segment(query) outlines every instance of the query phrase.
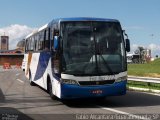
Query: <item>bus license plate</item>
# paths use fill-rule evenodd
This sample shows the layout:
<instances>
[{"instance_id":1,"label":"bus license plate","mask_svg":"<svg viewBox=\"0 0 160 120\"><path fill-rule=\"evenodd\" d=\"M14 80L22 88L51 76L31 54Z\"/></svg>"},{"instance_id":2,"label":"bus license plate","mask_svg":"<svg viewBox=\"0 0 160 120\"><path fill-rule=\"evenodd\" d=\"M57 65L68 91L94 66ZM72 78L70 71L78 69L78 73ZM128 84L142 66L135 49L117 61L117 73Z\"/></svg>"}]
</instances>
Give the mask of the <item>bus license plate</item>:
<instances>
[{"instance_id":1,"label":"bus license plate","mask_svg":"<svg viewBox=\"0 0 160 120\"><path fill-rule=\"evenodd\" d=\"M102 94L104 92L101 90L93 90L92 93L95 94Z\"/></svg>"}]
</instances>

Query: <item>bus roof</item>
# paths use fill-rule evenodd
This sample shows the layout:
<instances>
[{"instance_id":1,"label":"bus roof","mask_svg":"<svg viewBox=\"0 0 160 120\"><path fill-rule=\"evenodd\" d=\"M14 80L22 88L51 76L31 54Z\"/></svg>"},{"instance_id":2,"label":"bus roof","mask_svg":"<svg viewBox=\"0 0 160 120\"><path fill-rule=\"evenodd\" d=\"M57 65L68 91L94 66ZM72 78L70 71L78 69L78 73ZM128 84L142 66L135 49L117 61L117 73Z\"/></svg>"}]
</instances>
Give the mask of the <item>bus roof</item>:
<instances>
[{"instance_id":1,"label":"bus roof","mask_svg":"<svg viewBox=\"0 0 160 120\"><path fill-rule=\"evenodd\" d=\"M49 23L46 24L38 29L33 31L33 32L28 35L27 35L25 39L29 38L30 37L36 33L46 28L47 28L48 24Z\"/></svg>"},{"instance_id":2,"label":"bus roof","mask_svg":"<svg viewBox=\"0 0 160 120\"><path fill-rule=\"evenodd\" d=\"M68 21L99 21L112 22L120 22L118 20L114 19L101 18L87 17L75 17L71 18L61 18L53 20L55 23L55 21L59 22L63 21L61 22L65 21L63 22Z\"/></svg>"},{"instance_id":3,"label":"bus roof","mask_svg":"<svg viewBox=\"0 0 160 120\"><path fill-rule=\"evenodd\" d=\"M38 31L39 30L34 30L33 32L28 35L27 35L25 39L29 38L30 37Z\"/></svg>"},{"instance_id":4,"label":"bus roof","mask_svg":"<svg viewBox=\"0 0 160 120\"><path fill-rule=\"evenodd\" d=\"M38 32L44 29L53 24L57 24L61 22L74 21L96 21L111 22L120 22L118 20L114 19L102 18L88 17L73 17L71 18L60 18L52 20L50 23L48 23L41 27L37 30L33 31L32 33L27 36L26 35L26 40L28 38L37 32Z\"/></svg>"},{"instance_id":5,"label":"bus roof","mask_svg":"<svg viewBox=\"0 0 160 120\"><path fill-rule=\"evenodd\" d=\"M38 29L38 32L48 27L48 23Z\"/></svg>"}]
</instances>

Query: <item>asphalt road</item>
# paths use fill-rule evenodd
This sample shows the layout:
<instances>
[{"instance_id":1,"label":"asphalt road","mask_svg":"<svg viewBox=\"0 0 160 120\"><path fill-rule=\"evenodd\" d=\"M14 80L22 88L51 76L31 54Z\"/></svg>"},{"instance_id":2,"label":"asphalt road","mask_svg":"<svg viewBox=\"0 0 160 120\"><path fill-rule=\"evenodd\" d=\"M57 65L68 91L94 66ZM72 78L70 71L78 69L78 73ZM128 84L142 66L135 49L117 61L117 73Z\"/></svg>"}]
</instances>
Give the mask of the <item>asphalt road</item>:
<instances>
[{"instance_id":1,"label":"asphalt road","mask_svg":"<svg viewBox=\"0 0 160 120\"><path fill-rule=\"evenodd\" d=\"M160 95L155 95L146 93L131 91L127 91L127 94L124 96L108 97L103 100L97 99L69 100L71 101L52 100L46 91L37 86L30 86L28 81L24 75L24 72L21 70L8 70L4 71L0 71L0 119L3 120L17 120L75 120L73 119L81 120L85 120L113 119L137 119L139 118L144 119L148 118L157 120L160 119Z\"/></svg>"}]
</instances>

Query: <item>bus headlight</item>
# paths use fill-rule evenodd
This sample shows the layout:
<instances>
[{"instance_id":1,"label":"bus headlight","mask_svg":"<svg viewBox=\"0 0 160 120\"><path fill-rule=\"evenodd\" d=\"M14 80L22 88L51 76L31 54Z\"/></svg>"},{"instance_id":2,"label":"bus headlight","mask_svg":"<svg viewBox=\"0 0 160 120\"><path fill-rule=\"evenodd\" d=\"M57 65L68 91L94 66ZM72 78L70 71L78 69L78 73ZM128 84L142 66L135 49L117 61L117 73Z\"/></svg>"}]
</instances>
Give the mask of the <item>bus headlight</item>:
<instances>
[{"instance_id":1,"label":"bus headlight","mask_svg":"<svg viewBox=\"0 0 160 120\"><path fill-rule=\"evenodd\" d=\"M120 77L115 80L115 82L119 82L127 80L127 76L122 76L124 77Z\"/></svg>"},{"instance_id":2,"label":"bus headlight","mask_svg":"<svg viewBox=\"0 0 160 120\"><path fill-rule=\"evenodd\" d=\"M61 83L67 84L71 84L78 85L78 82L76 80L66 79L61 79Z\"/></svg>"}]
</instances>

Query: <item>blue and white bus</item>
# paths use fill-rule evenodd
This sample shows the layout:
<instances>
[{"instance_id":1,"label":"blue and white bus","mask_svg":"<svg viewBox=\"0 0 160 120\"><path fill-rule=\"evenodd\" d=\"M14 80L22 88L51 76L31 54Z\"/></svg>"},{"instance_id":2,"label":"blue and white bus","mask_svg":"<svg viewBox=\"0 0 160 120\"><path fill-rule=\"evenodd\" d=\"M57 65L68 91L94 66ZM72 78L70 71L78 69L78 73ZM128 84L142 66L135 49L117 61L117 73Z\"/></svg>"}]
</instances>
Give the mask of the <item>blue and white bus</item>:
<instances>
[{"instance_id":1,"label":"blue and white bus","mask_svg":"<svg viewBox=\"0 0 160 120\"><path fill-rule=\"evenodd\" d=\"M111 96L118 95L122 95L126 94L127 72L127 65L126 52L130 51L129 39L124 39L124 34L119 21L114 19L94 18L63 18L61 19L56 19L47 24L36 31L27 36L25 40L25 56L26 64L25 73L30 82L31 86L32 85L36 84L47 90L51 97L52 98L68 99L79 98L91 98Z\"/></svg>"}]
</instances>

